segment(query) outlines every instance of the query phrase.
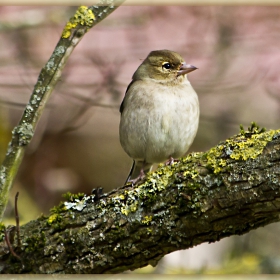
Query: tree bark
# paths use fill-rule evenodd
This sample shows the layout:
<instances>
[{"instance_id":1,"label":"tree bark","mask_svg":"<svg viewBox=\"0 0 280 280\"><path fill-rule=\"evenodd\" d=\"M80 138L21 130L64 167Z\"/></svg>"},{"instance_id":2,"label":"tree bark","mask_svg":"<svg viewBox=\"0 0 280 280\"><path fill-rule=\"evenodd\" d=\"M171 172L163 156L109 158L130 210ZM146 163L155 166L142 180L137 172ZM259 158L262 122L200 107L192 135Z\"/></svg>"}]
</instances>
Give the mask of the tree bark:
<instances>
[{"instance_id":1,"label":"tree bark","mask_svg":"<svg viewBox=\"0 0 280 280\"><path fill-rule=\"evenodd\" d=\"M204 153L193 153L169 166L161 165L156 172L147 175L146 180L135 186L127 185L103 195L99 199L96 195L86 196L81 194L68 196L68 200L53 209L49 217L41 217L21 227L20 232L21 245L18 246L16 230L10 233L10 240L14 251L20 258L16 257L7 250L6 242L3 241L0 260L1 273L117 273L142 267L150 264L154 266L166 254L177 250L190 248L204 242L215 242L227 236L244 234L253 229L279 221L280 207L280 152L280 130L264 132L253 125L248 131L241 129L240 133Z\"/></svg>"}]
</instances>

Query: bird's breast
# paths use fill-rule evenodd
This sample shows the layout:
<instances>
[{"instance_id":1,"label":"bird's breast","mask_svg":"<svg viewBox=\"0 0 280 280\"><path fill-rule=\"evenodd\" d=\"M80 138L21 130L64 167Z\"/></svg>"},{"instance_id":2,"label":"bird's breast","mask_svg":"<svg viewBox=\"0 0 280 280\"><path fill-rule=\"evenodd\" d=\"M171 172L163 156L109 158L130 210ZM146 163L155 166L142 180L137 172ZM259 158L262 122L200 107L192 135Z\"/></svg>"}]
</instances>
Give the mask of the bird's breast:
<instances>
[{"instance_id":1,"label":"bird's breast","mask_svg":"<svg viewBox=\"0 0 280 280\"><path fill-rule=\"evenodd\" d=\"M135 159L143 159L148 162L161 162L167 159L171 156L175 158L182 156L186 153L194 138L197 130L199 117L199 107L197 95L188 81L180 85L172 86L150 84L143 87L133 88L125 105L125 109L122 115L120 130L120 138L126 139L122 144L124 148L131 157ZM125 133L127 135L122 137Z\"/></svg>"}]
</instances>

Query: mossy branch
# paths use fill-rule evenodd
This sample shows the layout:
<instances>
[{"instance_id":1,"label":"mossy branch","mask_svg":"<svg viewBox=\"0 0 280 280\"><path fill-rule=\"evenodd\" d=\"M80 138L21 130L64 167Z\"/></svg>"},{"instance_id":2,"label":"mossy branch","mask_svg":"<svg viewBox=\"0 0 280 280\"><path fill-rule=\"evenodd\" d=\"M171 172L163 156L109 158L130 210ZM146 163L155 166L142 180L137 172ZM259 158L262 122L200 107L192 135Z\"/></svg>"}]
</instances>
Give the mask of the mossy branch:
<instances>
[{"instance_id":1,"label":"mossy branch","mask_svg":"<svg viewBox=\"0 0 280 280\"><path fill-rule=\"evenodd\" d=\"M76 12L66 25L63 31L60 39L55 48L53 53L39 75L37 83L35 84L33 92L21 118L18 125L13 129L12 138L9 144L6 156L0 169L0 219L2 219L8 200L9 193L21 162L26 148L32 139L35 129L42 114L46 104L57 82L61 76L61 73L69 57L74 49L88 30L106 17L116 9L125 0L111 0L105 1L101 1L102 6L94 6L90 7L80 6Z\"/></svg>"},{"instance_id":2,"label":"mossy branch","mask_svg":"<svg viewBox=\"0 0 280 280\"><path fill-rule=\"evenodd\" d=\"M189 248L204 242L214 242L231 235L246 233L251 230L280 220L280 130L264 131L256 128L245 131L243 128L239 134L221 143L204 153L193 153L170 166L161 165L156 172L147 175L146 180L137 186L127 185L102 196L97 202L94 195L88 196L81 194L68 196L68 201L54 208L49 217L41 217L21 227L20 234L21 246L18 247L16 232L11 240L14 251L21 259L23 264L7 250L5 242L2 243L2 256L0 257L2 273L117 273L142 267L149 264L154 265L166 254L177 250Z\"/></svg>"}]
</instances>

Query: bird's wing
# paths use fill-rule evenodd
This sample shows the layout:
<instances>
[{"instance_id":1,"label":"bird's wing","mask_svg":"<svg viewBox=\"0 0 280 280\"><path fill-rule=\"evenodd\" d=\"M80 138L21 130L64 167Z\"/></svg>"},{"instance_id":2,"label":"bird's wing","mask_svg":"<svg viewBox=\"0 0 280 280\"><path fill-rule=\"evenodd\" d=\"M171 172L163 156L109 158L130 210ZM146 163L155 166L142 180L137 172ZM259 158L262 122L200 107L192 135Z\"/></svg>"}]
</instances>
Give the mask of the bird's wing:
<instances>
[{"instance_id":1,"label":"bird's wing","mask_svg":"<svg viewBox=\"0 0 280 280\"><path fill-rule=\"evenodd\" d=\"M136 81L132 80L128 86L126 90L125 95L120 106L119 111L121 114L123 111L124 107L124 103L126 96L127 93L132 84Z\"/></svg>"}]
</instances>

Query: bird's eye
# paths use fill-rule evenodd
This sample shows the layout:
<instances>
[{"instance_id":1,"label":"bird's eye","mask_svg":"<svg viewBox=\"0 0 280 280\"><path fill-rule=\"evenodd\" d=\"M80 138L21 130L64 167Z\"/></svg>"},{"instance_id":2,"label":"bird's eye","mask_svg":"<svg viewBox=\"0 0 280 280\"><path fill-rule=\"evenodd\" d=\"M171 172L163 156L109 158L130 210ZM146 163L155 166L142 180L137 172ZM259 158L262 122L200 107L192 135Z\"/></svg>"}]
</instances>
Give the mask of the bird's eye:
<instances>
[{"instance_id":1,"label":"bird's eye","mask_svg":"<svg viewBox=\"0 0 280 280\"><path fill-rule=\"evenodd\" d=\"M171 68L171 64L167 62L163 63L162 67L166 69L170 69Z\"/></svg>"}]
</instances>

